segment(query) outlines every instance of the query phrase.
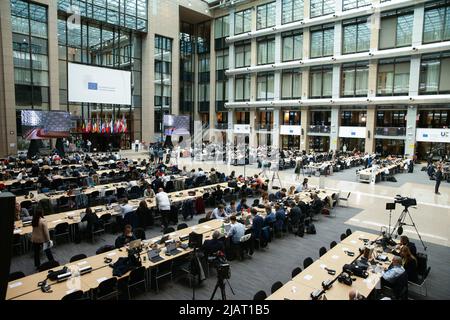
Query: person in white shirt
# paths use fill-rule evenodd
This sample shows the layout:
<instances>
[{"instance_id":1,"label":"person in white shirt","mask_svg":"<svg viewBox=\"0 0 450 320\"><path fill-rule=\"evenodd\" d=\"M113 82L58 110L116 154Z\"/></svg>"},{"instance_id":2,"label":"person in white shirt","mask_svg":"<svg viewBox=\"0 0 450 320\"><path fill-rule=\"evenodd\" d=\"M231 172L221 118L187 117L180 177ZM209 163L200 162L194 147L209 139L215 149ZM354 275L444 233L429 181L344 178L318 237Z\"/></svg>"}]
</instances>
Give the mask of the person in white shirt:
<instances>
[{"instance_id":1,"label":"person in white shirt","mask_svg":"<svg viewBox=\"0 0 450 320\"><path fill-rule=\"evenodd\" d=\"M213 210L212 214L212 218L215 219L224 219L228 217L229 216L227 212L225 210L223 205L221 203L218 207Z\"/></svg>"},{"instance_id":2,"label":"person in white shirt","mask_svg":"<svg viewBox=\"0 0 450 320\"><path fill-rule=\"evenodd\" d=\"M122 205L120 205L121 211L121 215L123 219L127 213L134 211L134 207L129 204L128 203L128 199L125 198L123 201Z\"/></svg>"},{"instance_id":3,"label":"person in white shirt","mask_svg":"<svg viewBox=\"0 0 450 320\"><path fill-rule=\"evenodd\" d=\"M136 180L132 180L128 182L128 187L130 188L134 186L137 186L138 185Z\"/></svg>"},{"instance_id":4,"label":"person in white shirt","mask_svg":"<svg viewBox=\"0 0 450 320\"><path fill-rule=\"evenodd\" d=\"M159 188L157 193L156 196L156 202L161 215L162 223L163 228L166 228L168 225L168 220L170 213L171 208L171 204L170 199L168 195L164 190L163 188Z\"/></svg>"},{"instance_id":5,"label":"person in white shirt","mask_svg":"<svg viewBox=\"0 0 450 320\"><path fill-rule=\"evenodd\" d=\"M17 178L17 180L21 180L27 178L28 176L24 168L18 175Z\"/></svg>"}]
</instances>

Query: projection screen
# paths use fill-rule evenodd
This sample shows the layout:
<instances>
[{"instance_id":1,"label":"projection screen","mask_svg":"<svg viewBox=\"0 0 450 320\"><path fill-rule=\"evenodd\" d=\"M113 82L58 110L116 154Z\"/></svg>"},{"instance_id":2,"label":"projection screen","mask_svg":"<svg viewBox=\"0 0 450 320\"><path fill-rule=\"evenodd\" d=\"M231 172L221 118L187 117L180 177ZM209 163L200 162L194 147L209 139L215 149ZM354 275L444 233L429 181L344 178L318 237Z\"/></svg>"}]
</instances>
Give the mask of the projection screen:
<instances>
[{"instance_id":1,"label":"projection screen","mask_svg":"<svg viewBox=\"0 0 450 320\"><path fill-rule=\"evenodd\" d=\"M131 105L131 72L127 71L105 68L73 63L68 63L68 99L70 102L115 104L126 105Z\"/></svg>"}]
</instances>

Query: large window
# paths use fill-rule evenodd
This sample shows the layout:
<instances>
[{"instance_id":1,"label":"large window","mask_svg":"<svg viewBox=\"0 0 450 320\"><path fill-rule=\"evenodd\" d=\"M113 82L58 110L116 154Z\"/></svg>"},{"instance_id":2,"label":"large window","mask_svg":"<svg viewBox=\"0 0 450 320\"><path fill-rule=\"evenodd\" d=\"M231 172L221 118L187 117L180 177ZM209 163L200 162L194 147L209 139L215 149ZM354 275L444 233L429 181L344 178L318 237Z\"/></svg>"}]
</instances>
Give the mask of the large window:
<instances>
[{"instance_id":1,"label":"large window","mask_svg":"<svg viewBox=\"0 0 450 320\"><path fill-rule=\"evenodd\" d=\"M407 95L409 91L409 82L410 66L410 62L409 58L401 58L397 59L392 59L380 60L378 66L377 89L377 95L383 96L396 95Z\"/></svg>"},{"instance_id":2,"label":"large window","mask_svg":"<svg viewBox=\"0 0 450 320\"><path fill-rule=\"evenodd\" d=\"M92 0L88 1L72 0L58 0L58 9L69 13L71 6L77 6L79 9L80 15L87 18L134 30L147 31L147 0L129 0L125 1L113 0Z\"/></svg>"},{"instance_id":3,"label":"large window","mask_svg":"<svg viewBox=\"0 0 450 320\"><path fill-rule=\"evenodd\" d=\"M446 128L450 127L450 110L445 109L441 106L427 106L430 110L424 109L419 111L419 119L417 124L419 128Z\"/></svg>"},{"instance_id":4,"label":"large window","mask_svg":"<svg viewBox=\"0 0 450 320\"><path fill-rule=\"evenodd\" d=\"M271 2L257 7L257 30L262 29L274 26L276 22L275 20L276 16L276 2Z\"/></svg>"},{"instance_id":5,"label":"large window","mask_svg":"<svg viewBox=\"0 0 450 320\"><path fill-rule=\"evenodd\" d=\"M250 75L246 74L248 75L236 76L235 79L235 101L249 101L250 99L250 84L251 80Z\"/></svg>"},{"instance_id":6,"label":"large window","mask_svg":"<svg viewBox=\"0 0 450 320\"><path fill-rule=\"evenodd\" d=\"M424 21L423 42L427 43L448 40L450 39L450 0L444 1L435 1L426 5L426 9L424 15Z\"/></svg>"},{"instance_id":7,"label":"large window","mask_svg":"<svg viewBox=\"0 0 450 320\"><path fill-rule=\"evenodd\" d=\"M229 36L230 32L229 27L229 15L218 18L216 18L214 22L214 29L215 49L218 50L223 49L227 47L227 42L226 44L225 38Z\"/></svg>"},{"instance_id":8,"label":"large window","mask_svg":"<svg viewBox=\"0 0 450 320\"><path fill-rule=\"evenodd\" d=\"M235 68L247 67L251 65L251 43L249 42L245 42L241 43L236 43L235 46Z\"/></svg>"},{"instance_id":9,"label":"large window","mask_svg":"<svg viewBox=\"0 0 450 320\"><path fill-rule=\"evenodd\" d=\"M380 33L379 46L380 49L386 49L411 45L412 41L413 23L413 10L409 8L401 9L394 11L383 13L381 17Z\"/></svg>"},{"instance_id":10,"label":"large window","mask_svg":"<svg viewBox=\"0 0 450 320\"><path fill-rule=\"evenodd\" d=\"M335 1L333 0L311 0L310 3L310 14L311 18L312 18L325 15L334 13L335 11Z\"/></svg>"},{"instance_id":11,"label":"large window","mask_svg":"<svg viewBox=\"0 0 450 320\"><path fill-rule=\"evenodd\" d=\"M342 50L343 54L369 51L370 47L370 25L366 16L362 18L359 18L343 21L343 45Z\"/></svg>"},{"instance_id":12,"label":"large window","mask_svg":"<svg viewBox=\"0 0 450 320\"><path fill-rule=\"evenodd\" d=\"M251 31L251 18L252 14L251 13L252 9L248 9L235 13L235 30L234 30L236 35L242 33Z\"/></svg>"},{"instance_id":13,"label":"large window","mask_svg":"<svg viewBox=\"0 0 450 320\"><path fill-rule=\"evenodd\" d=\"M18 0L11 0L11 16L12 26L14 74L16 106L21 109L28 108L49 109L49 90L47 23L47 7Z\"/></svg>"},{"instance_id":14,"label":"large window","mask_svg":"<svg viewBox=\"0 0 450 320\"><path fill-rule=\"evenodd\" d=\"M127 121L127 132L122 135L119 147L127 148L133 139L141 139L140 133L141 113L139 109L142 104L141 100L142 94L141 76L142 66L142 45L141 34L128 28L106 24L101 24L82 17L80 28L74 28L63 12L59 12L58 26L59 66L60 109L70 111L73 115L81 117L77 129L78 134L82 132L84 127L95 124L99 128L102 124L121 121ZM127 106L112 104L73 103L67 100L67 61L131 71L132 104ZM167 68L163 62L166 55L160 55L158 64L155 58L155 77L162 76Z\"/></svg>"},{"instance_id":15,"label":"large window","mask_svg":"<svg viewBox=\"0 0 450 320\"><path fill-rule=\"evenodd\" d=\"M422 56L421 67L420 79L419 94L446 94L450 93L450 52L444 52L446 53L426 55Z\"/></svg>"},{"instance_id":16,"label":"large window","mask_svg":"<svg viewBox=\"0 0 450 320\"><path fill-rule=\"evenodd\" d=\"M302 75L300 69L291 69L287 70L283 70L282 77L282 82L281 99L301 99L302 91Z\"/></svg>"},{"instance_id":17,"label":"large window","mask_svg":"<svg viewBox=\"0 0 450 320\"><path fill-rule=\"evenodd\" d=\"M334 47L334 25L322 25L324 26L312 27L311 30L311 55L310 53L311 58L324 57L333 55Z\"/></svg>"},{"instance_id":18,"label":"large window","mask_svg":"<svg viewBox=\"0 0 450 320\"><path fill-rule=\"evenodd\" d=\"M214 22L214 38L217 39L224 38L229 36L229 17L228 15L217 18L216 18Z\"/></svg>"},{"instance_id":19,"label":"large window","mask_svg":"<svg viewBox=\"0 0 450 320\"><path fill-rule=\"evenodd\" d=\"M209 54L203 54L199 55L198 62L198 108L199 112L209 112L210 90L210 59Z\"/></svg>"},{"instance_id":20,"label":"large window","mask_svg":"<svg viewBox=\"0 0 450 320\"><path fill-rule=\"evenodd\" d=\"M342 75L341 96L346 97L354 97L367 96L368 90L368 62L359 62L357 63L346 64L342 65Z\"/></svg>"},{"instance_id":21,"label":"large window","mask_svg":"<svg viewBox=\"0 0 450 320\"><path fill-rule=\"evenodd\" d=\"M225 111L224 105L228 100L228 80L226 76L225 72L228 68L228 50L221 50L216 52L216 83L215 87L216 111Z\"/></svg>"},{"instance_id":22,"label":"large window","mask_svg":"<svg viewBox=\"0 0 450 320\"><path fill-rule=\"evenodd\" d=\"M343 0L343 11L357 8L367 6L371 4L371 1L369 0Z\"/></svg>"},{"instance_id":23,"label":"large window","mask_svg":"<svg viewBox=\"0 0 450 320\"><path fill-rule=\"evenodd\" d=\"M266 73L258 73L257 78L257 100L273 100L274 98L274 75L271 71Z\"/></svg>"},{"instance_id":24,"label":"large window","mask_svg":"<svg viewBox=\"0 0 450 320\"><path fill-rule=\"evenodd\" d=\"M304 16L304 0L282 0L282 24L303 20Z\"/></svg>"},{"instance_id":25,"label":"large window","mask_svg":"<svg viewBox=\"0 0 450 320\"><path fill-rule=\"evenodd\" d=\"M155 37L155 54L154 58L155 68L155 87L154 102L155 108L158 108L170 110L172 97L172 39L157 35ZM155 130L160 126L155 124Z\"/></svg>"},{"instance_id":26,"label":"large window","mask_svg":"<svg viewBox=\"0 0 450 320\"><path fill-rule=\"evenodd\" d=\"M287 61L298 60L303 57L303 35L301 31L296 31L292 32L282 33L282 61Z\"/></svg>"},{"instance_id":27,"label":"large window","mask_svg":"<svg viewBox=\"0 0 450 320\"><path fill-rule=\"evenodd\" d=\"M325 67L315 67L310 69L310 98L331 98L332 94L332 73L333 75L332 67L327 66Z\"/></svg>"},{"instance_id":28,"label":"large window","mask_svg":"<svg viewBox=\"0 0 450 320\"><path fill-rule=\"evenodd\" d=\"M258 65L265 64L274 63L275 59L275 39L271 37L271 38L264 37L257 40L257 63Z\"/></svg>"}]
</instances>

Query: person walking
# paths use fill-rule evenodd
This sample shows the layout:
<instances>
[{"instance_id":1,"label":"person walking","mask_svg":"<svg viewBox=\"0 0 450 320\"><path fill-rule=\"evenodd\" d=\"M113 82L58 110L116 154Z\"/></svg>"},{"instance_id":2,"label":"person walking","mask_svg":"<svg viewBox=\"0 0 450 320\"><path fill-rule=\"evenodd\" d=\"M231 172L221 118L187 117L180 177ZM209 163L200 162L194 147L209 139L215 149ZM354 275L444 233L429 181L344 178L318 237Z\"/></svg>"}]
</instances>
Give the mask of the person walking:
<instances>
[{"instance_id":1,"label":"person walking","mask_svg":"<svg viewBox=\"0 0 450 320\"><path fill-rule=\"evenodd\" d=\"M88 139L86 145L87 145L88 153L92 152L91 151L92 142Z\"/></svg>"},{"instance_id":2,"label":"person walking","mask_svg":"<svg viewBox=\"0 0 450 320\"><path fill-rule=\"evenodd\" d=\"M53 255L50 249L52 245L46 220L45 220L43 211L41 208L37 208L34 213L32 221L32 234L31 241L33 246L34 256L34 264L37 269L40 265L40 252L42 247L49 261L54 261Z\"/></svg>"},{"instance_id":3,"label":"person walking","mask_svg":"<svg viewBox=\"0 0 450 320\"><path fill-rule=\"evenodd\" d=\"M435 194L436 194L440 195L439 189L441 182L443 178L442 166L443 165L439 164L437 170L435 174L435 182L436 180L435 187Z\"/></svg>"}]
</instances>

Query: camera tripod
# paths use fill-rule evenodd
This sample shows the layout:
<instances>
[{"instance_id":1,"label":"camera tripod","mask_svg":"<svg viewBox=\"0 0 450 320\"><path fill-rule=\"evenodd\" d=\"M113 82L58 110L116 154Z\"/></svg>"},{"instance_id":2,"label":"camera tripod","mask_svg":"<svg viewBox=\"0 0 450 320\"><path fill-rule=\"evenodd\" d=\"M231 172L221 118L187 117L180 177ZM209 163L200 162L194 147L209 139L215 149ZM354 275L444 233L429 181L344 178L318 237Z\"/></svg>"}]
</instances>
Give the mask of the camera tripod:
<instances>
[{"instance_id":1,"label":"camera tripod","mask_svg":"<svg viewBox=\"0 0 450 320\"><path fill-rule=\"evenodd\" d=\"M423 241L414 221L413 220L411 215L408 209L408 207L404 207L404 209L401 213L397 221L390 234L390 238L392 239L392 235L397 231L397 234L400 235L403 233L403 227L401 226L413 226L423 246L425 251L426 251L427 247ZM409 224L405 223L406 217L408 216L411 222L411 224Z\"/></svg>"},{"instance_id":2,"label":"camera tripod","mask_svg":"<svg viewBox=\"0 0 450 320\"><path fill-rule=\"evenodd\" d=\"M280 185L280 188L282 188L282 185L281 180L279 176L279 172L277 171L273 171L273 173L271 181L272 187L273 185L275 180L278 180Z\"/></svg>"},{"instance_id":3,"label":"camera tripod","mask_svg":"<svg viewBox=\"0 0 450 320\"><path fill-rule=\"evenodd\" d=\"M218 288L220 288L222 301L223 300L227 300L226 297L226 291L225 280L226 282L230 288L234 296L235 294L232 287L228 280L229 279L218 278L218 279L213 292L211 296L210 300L213 300L215 295Z\"/></svg>"}]
</instances>

